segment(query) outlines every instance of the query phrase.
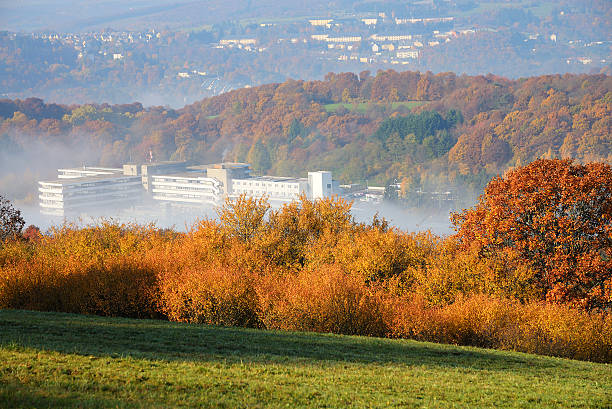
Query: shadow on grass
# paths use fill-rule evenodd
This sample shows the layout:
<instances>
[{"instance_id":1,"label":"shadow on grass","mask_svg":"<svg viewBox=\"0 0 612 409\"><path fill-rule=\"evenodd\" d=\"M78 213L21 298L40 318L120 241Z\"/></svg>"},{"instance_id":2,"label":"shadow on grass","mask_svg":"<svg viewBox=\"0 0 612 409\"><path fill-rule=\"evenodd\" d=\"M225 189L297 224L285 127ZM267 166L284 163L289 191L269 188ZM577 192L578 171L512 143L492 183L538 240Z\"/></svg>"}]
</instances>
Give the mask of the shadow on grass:
<instances>
[{"instance_id":1,"label":"shadow on grass","mask_svg":"<svg viewBox=\"0 0 612 409\"><path fill-rule=\"evenodd\" d=\"M5 310L0 312L0 345L24 347L85 355L140 358L167 361L205 361L294 363L301 360L309 361L420 365L507 371L538 367L542 368L563 366L563 361L512 353L401 340L393 340L364 337L350 337L327 334L302 333L202 326L151 320L136 320L69 314Z\"/></svg>"},{"instance_id":2,"label":"shadow on grass","mask_svg":"<svg viewBox=\"0 0 612 409\"><path fill-rule=\"evenodd\" d=\"M104 399L99 397L85 402L72 396L56 396L61 393L46 391L44 392L27 389L24 385L18 384L13 385L7 384L3 384L0 393L0 407L6 408L81 408L85 406L93 408L126 407L124 401Z\"/></svg>"}]
</instances>

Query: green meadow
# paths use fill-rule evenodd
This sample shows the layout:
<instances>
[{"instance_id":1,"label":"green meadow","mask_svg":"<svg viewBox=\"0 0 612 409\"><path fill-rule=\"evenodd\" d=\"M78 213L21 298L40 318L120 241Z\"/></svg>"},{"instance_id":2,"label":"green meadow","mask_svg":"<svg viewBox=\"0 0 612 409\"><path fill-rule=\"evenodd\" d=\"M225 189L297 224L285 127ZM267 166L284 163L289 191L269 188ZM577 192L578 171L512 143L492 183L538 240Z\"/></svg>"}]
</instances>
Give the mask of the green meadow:
<instances>
[{"instance_id":1,"label":"green meadow","mask_svg":"<svg viewBox=\"0 0 612 409\"><path fill-rule=\"evenodd\" d=\"M328 112L336 112L341 106L348 110L359 113L365 113L370 107L375 106L391 106L391 110L395 110L401 107L405 107L411 109L423 105L429 101L407 101L403 102L383 103L360 102L361 103L340 103L328 104L324 105L324 109Z\"/></svg>"},{"instance_id":2,"label":"green meadow","mask_svg":"<svg viewBox=\"0 0 612 409\"><path fill-rule=\"evenodd\" d=\"M202 326L151 320L138 320L57 313L4 310L0 312L0 407L49 408L132 408L202 407L221 408L298 408L475 408L612 408L612 368L608 365L508 352L401 340Z\"/></svg>"}]
</instances>

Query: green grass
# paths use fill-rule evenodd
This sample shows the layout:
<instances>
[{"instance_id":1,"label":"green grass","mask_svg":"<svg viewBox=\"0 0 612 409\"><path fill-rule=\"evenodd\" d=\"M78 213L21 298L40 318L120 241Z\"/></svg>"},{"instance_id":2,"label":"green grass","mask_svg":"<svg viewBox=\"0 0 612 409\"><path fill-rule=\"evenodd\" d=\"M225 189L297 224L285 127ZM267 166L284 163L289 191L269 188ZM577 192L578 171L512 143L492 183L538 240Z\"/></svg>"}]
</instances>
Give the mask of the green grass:
<instances>
[{"instance_id":1,"label":"green grass","mask_svg":"<svg viewBox=\"0 0 612 409\"><path fill-rule=\"evenodd\" d=\"M375 105L384 106L389 104L385 103L380 103L372 104L368 102L355 103L357 104L349 103L340 103L328 104L324 105L324 109L328 112L333 112L337 111L341 107L343 107L350 111L361 113L365 113L370 106ZM391 109L397 109L400 107L406 107L410 109L423 105L428 101L408 101L404 102L395 102L391 103Z\"/></svg>"},{"instance_id":2,"label":"green grass","mask_svg":"<svg viewBox=\"0 0 612 409\"><path fill-rule=\"evenodd\" d=\"M324 109L328 112L334 112L338 110L341 106L345 108L350 111L361 113L365 113L371 105L371 103L367 102L355 103L357 104L349 103L340 103L328 104L324 105ZM395 102L391 103L391 108L395 110L401 107L406 107L410 109L423 105L428 101L406 101L404 102ZM389 104L383 103L372 104L373 105L377 105L384 106Z\"/></svg>"},{"instance_id":3,"label":"green grass","mask_svg":"<svg viewBox=\"0 0 612 409\"><path fill-rule=\"evenodd\" d=\"M388 106L388 103L379 103L361 102L359 103L340 103L326 104L322 107L328 112L335 112L341 107L347 108L347 110L363 114L366 113L369 107L377 105L380 106ZM396 110L401 107L405 107L411 109L425 104L429 101L407 101L403 102L394 102L390 104L392 110ZM207 119L214 119L220 116L218 115L213 115L211 116L207 116Z\"/></svg>"},{"instance_id":4,"label":"green grass","mask_svg":"<svg viewBox=\"0 0 612 409\"><path fill-rule=\"evenodd\" d=\"M0 310L0 407L145 407L150 408L173 407L290 407L343 408L347 407L436 408L464 407L569 408L580 407L609 408L612 403L612 371L609 365L575 361L517 353L398 340L212 327L148 320L115 319L67 314Z\"/></svg>"}]
</instances>

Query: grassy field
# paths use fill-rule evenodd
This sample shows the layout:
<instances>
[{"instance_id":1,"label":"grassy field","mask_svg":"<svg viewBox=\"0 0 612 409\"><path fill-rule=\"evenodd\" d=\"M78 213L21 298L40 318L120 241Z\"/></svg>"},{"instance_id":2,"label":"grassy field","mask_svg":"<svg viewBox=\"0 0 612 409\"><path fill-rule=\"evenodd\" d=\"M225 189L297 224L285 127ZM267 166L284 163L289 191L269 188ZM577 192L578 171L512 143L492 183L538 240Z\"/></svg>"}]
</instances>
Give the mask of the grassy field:
<instances>
[{"instance_id":1,"label":"grassy field","mask_svg":"<svg viewBox=\"0 0 612 409\"><path fill-rule=\"evenodd\" d=\"M270 407L363 408L367 407L436 408L464 407L569 408L581 407L610 408L612 404L612 369L607 365L481 349L386 339L210 327L148 320L113 319L81 315L0 310L0 407L148 407L242 407L257 408Z\"/></svg>"},{"instance_id":2,"label":"grassy field","mask_svg":"<svg viewBox=\"0 0 612 409\"><path fill-rule=\"evenodd\" d=\"M338 110L341 106L345 108L350 111L361 113L365 113L371 104L372 103L366 102L352 104L354 103L342 103L328 104L324 105L324 109L328 112L334 112ZM404 102L395 102L391 103L392 109L396 109L401 106L411 109L425 104L428 101L406 101ZM388 105L383 103L378 104L381 105Z\"/></svg>"}]
</instances>

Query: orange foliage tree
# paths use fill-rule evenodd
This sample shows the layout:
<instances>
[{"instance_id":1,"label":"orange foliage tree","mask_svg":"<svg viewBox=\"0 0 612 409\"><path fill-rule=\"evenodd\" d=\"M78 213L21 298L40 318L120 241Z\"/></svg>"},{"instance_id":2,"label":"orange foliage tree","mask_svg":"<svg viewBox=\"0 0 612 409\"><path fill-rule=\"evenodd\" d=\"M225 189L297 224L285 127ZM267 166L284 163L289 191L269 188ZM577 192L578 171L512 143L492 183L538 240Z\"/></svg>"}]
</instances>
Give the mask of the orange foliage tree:
<instances>
[{"instance_id":1,"label":"orange foliage tree","mask_svg":"<svg viewBox=\"0 0 612 409\"><path fill-rule=\"evenodd\" d=\"M605 163L575 164L570 160L546 160L542 159L508 173L491 181L475 207L453 215L453 222L458 232L457 236L466 245L478 245L481 256L490 257L502 254L524 263L533 270L532 283L542 296L552 302L570 302L589 308L609 308L612 304L612 168Z\"/></svg>"}]
</instances>

